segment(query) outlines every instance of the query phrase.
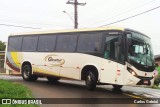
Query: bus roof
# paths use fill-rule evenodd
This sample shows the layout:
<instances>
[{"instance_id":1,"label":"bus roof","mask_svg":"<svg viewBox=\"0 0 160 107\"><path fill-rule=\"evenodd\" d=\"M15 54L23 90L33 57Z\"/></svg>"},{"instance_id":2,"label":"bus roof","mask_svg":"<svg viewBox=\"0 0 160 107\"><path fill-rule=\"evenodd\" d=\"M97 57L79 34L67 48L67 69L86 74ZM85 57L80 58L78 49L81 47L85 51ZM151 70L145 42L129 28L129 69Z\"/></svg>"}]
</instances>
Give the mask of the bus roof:
<instances>
[{"instance_id":1,"label":"bus roof","mask_svg":"<svg viewBox=\"0 0 160 107\"><path fill-rule=\"evenodd\" d=\"M67 33L72 32L80 32L93 31L97 31L112 30L117 30L124 31L125 29L121 27L100 27L98 28L89 28L79 29L75 29L61 30L55 30L41 31L33 32L19 33L15 33L11 34L11 36L18 35L28 35L41 34L45 34L60 33L65 33L69 32Z\"/></svg>"}]
</instances>

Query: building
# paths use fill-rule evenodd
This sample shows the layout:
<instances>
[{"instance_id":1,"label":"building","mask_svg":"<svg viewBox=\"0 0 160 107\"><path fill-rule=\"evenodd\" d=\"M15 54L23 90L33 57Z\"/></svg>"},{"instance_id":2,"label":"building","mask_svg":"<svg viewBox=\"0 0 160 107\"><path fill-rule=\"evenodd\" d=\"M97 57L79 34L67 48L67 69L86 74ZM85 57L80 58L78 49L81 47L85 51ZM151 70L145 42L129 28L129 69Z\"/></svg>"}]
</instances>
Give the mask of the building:
<instances>
[{"instance_id":1,"label":"building","mask_svg":"<svg viewBox=\"0 0 160 107\"><path fill-rule=\"evenodd\" d=\"M155 55L154 59L155 57L155 63L159 65L157 66L160 66L160 55Z\"/></svg>"}]
</instances>

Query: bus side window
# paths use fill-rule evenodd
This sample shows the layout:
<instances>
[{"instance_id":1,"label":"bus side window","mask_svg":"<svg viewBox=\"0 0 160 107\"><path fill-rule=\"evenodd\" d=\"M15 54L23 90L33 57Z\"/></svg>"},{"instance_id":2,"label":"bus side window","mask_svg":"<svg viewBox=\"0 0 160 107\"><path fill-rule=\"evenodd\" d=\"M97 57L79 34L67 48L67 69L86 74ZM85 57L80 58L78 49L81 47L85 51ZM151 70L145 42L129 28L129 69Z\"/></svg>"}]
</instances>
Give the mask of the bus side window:
<instances>
[{"instance_id":1,"label":"bus side window","mask_svg":"<svg viewBox=\"0 0 160 107\"><path fill-rule=\"evenodd\" d=\"M110 42L106 43L105 44L104 57L106 59L108 59L110 55Z\"/></svg>"},{"instance_id":2,"label":"bus side window","mask_svg":"<svg viewBox=\"0 0 160 107\"><path fill-rule=\"evenodd\" d=\"M118 42L118 36L116 35L110 35L112 36L108 36L106 37L105 46L104 54L104 58L107 58L112 60L116 60L115 47L115 42Z\"/></svg>"},{"instance_id":3,"label":"bus side window","mask_svg":"<svg viewBox=\"0 0 160 107\"><path fill-rule=\"evenodd\" d=\"M109 51L107 49L104 53L104 58L107 59L109 58Z\"/></svg>"}]
</instances>

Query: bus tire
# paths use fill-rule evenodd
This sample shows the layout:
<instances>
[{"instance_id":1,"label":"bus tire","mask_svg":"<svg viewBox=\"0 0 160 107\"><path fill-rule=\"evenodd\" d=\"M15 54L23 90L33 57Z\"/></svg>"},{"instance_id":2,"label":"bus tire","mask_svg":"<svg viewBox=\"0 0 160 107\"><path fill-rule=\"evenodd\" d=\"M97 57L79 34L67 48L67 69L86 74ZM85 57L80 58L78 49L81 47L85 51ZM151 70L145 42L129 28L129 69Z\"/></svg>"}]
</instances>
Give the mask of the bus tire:
<instances>
[{"instance_id":1,"label":"bus tire","mask_svg":"<svg viewBox=\"0 0 160 107\"><path fill-rule=\"evenodd\" d=\"M119 90L124 86L122 85L113 85L113 87L115 90Z\"/></svg>"},{"instance_id":2,"label":"bus tire","mask_svg":"<svg viewBox=\"0 0 160 107\"><path fill-rule=\"evenodd\" d=\"M32 69L30 65L26 64L27 65L22 66L22 76L25 81L36 81L38 78L38 76L34 75L32 75Z\"/></svg>"},{"instance_id":3,"label":"bus tire","mask_svg":"<svg viewBox=\"0 0 160 107\"><path fill-rule=\"evenodd\" d=\"M50 83L54 83L58 81L59 80L61 79L58 77L47 77L47 78Z\"/></svg>"},{"instance_id":4,"label":"bus tire","mask_svg":"<svg viewBox=\"0 0 160 107\"><path fill-rule=\"evenodd\" d=\"M87 89L90 90L94 90L96 87L96 77L93 72L89 71L86 76L85 82L86 84Z\"/></svg>"}]
</instances>

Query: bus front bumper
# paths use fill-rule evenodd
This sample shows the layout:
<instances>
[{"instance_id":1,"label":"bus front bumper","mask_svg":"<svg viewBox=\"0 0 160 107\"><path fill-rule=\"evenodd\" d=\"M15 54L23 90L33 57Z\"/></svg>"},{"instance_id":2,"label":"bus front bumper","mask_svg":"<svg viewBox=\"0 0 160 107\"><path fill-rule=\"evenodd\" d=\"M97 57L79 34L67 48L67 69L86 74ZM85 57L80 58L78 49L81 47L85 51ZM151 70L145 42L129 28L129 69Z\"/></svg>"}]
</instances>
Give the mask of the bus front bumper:
<instances>
[{"instance_id":1,"label":"bus front bumper","mask_svg":"<svg viewBox=\"0 0 160 107\"><path fill-rule=\"evenodd\" d=\"M154 82L154 77L145 77L139 76L135 76L129 73L127 76L125 85L134 86L153 86Z\"/></svg>"}]
</instances>

